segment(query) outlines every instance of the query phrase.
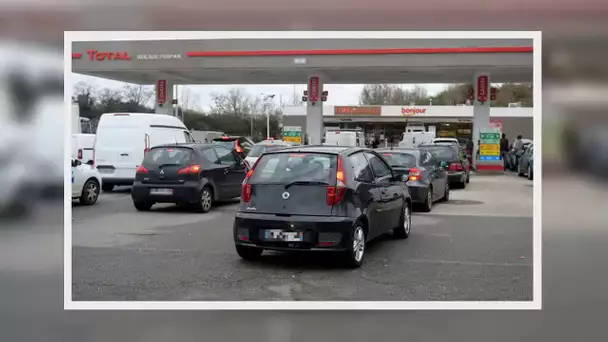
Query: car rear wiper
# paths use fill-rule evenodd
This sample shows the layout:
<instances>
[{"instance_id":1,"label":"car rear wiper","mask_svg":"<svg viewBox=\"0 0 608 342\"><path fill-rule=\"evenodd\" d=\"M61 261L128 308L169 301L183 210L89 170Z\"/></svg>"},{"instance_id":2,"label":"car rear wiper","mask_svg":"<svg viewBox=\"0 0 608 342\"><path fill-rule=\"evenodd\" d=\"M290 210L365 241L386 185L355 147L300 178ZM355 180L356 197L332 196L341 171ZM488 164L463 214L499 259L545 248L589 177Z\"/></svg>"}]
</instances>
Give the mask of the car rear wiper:
<instances>
[{"instance_id":1,"label":"car rear wiper","mask_svg":"<svg viewBox=\"0 0 608 342\"><path fill-rule=\"evenodd\" d=\"M329 186L329 184L325 182L315 181L295 181L285 185L285 189L287 189L293 185L325 185Z\"/></svg>"}]
</instances>

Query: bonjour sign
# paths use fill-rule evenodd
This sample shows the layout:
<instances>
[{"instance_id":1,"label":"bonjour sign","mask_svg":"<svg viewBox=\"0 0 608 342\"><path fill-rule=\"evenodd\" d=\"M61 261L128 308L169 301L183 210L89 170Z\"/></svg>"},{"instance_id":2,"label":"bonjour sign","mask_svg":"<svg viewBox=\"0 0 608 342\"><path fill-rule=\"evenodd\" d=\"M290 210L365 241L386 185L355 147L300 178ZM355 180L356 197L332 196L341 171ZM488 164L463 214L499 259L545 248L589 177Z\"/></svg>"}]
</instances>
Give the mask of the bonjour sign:
<instances>
[{"instance_id":1,"label":"bonjour sign","mask_svg":"<svg viewBox=\"0 0 608 342\"><path fill-rule=\"evenodd\" d=\"M334 114L337 115L381 115L381 106L334 106Z\"/></svg>"}]
</instances>

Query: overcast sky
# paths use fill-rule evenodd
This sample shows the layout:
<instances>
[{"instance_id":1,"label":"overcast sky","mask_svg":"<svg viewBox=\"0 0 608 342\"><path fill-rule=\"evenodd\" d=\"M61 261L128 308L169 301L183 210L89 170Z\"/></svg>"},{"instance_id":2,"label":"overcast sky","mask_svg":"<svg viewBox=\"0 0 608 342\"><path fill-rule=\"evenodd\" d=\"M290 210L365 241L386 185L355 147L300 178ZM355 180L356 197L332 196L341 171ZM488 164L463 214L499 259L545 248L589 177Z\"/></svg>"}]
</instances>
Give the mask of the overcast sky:
<instances>
[{"instance_id":1,"label":"overcast sky","mask_svg":"<svg viewBox=\"0 0 608 342\"><path fill-rule=\"evenodd\" d=\"M244 89L251 96L258 96L262 94L275 94L275 100L278 104L281 98L285 104L291 104L294 94L294 85L184 85L179 87L178 95L181 99L179 93L183 92L183 88L189 89L191 100L189 101L194 109L206 111L209 107L212 93L224 93L235 87ZM332 105L357 105L360 93L362 89L362 85L335 85L329 84L324 86L329 93L327 104ZM117 89L123 88L126 83L108 80L95 77L73 74L75 84L82 81L87 83L98 89L106 88ZM419 84L419 86L427 89L429 95L433 95L444 90L448 84ZM298 98L301 98L302 94L306 87L305 83L300 85L295 85L295 91ZM403 88L412 88L416 85L410 84L403 84Z\"/></svg>"}]
</instances>

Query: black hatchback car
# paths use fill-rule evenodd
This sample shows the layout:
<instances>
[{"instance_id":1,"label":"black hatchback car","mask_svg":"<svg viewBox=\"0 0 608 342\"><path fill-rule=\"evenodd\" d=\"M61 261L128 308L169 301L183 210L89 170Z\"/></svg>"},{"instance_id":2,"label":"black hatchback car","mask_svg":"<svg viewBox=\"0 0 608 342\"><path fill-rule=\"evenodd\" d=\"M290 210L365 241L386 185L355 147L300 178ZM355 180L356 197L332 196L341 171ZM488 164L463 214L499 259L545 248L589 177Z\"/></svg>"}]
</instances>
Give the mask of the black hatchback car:
<instances>
[{"instance_id":1,"label":"black hatchback car","mask_svg":"<svg viewBox=\"0 0 608 342\"><path fill-rule=\"evenodd\" d=\"M199 211L205 213L209 211L216 200L226 199L238 197L241 192L241 185L247 172L246 163L232 149L219 145L195 143L191 144L183 144L156 146L147 153L141 165L137 169L136 176L131 193L134 205L138 211L147 211L156 203L166 203L187 204Z\"/></svg>"},{"instance_id":2,"label":"black hatchback car","mask_svg":"<svg viewBox=\"0 0 608 342\"><path fill-rule=\"evenodd\" d=\"M448 174L448 180L452 188L458 187L464 189L470 181L470 165L466 156L457 145L429 144L425 144L423 145L419 145L418 148L428 151L434 158L440 162L446 162L446 167L445 168Z\"/></svg>"},{"instance_id":3,"label":"black hatchback car","mask_svg":"<svg viewBox=\"0 0 608 342\"><path fill-rule=\"evenodd\" d=\"M257 161L243 183L241 204L236 214L233 227L236 250L242 258L250 260L259 258L264 250L324 251L338 252L351 267L359 267L362 263L367 242L391 230L396 238L404 239L409 236L411 227L411 200L406 184L378 153L369 149L327 146L304 146L283 149L263 154Z\"/></svg>"},{"instance_id":4,"label":"black hatchback car","mask_svg":"<svg viewBox=\"0 0 608 342\"><path fill-rule=\"evenodd\" d=\"M435 201L445 201L449 200L449 185L447 172L444 170L447 165L446 161L438 162L427 150L411 149L381 149L376 151L381 154L398 175L404 175L407 179L407 185L414 204L420 205L424 211L430 212Z\"/></svg>"}]
</instances>

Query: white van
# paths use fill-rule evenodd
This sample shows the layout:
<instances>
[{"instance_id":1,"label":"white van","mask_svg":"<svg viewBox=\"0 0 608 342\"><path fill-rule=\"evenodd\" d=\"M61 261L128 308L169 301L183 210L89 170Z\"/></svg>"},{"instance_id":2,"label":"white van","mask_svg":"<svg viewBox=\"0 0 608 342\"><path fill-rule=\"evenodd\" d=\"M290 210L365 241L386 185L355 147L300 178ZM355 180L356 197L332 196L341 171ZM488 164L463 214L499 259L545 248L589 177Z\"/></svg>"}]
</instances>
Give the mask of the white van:
<instances>
[{"instance_id":1,"label":"white van","mask_svg":"<svg viewBox=\"0 0 608 342\"><path fill-rule=\"evenodd\" d=\"M72 153L71 151L72 157L76 159L82 163L87 163L94 160L94 154L95 134L72 134Z\"/></svg>"},{"instance_id":2,"label":"white van","mask_svg":"<svg viewBox=\"0 0 608 342\"><path fill-rule=\"evenodd\" d=\"M435 133L431 132L406 132L402 133L400 141L398 146L401 148L411 148L409 149L417 148L418 145L423 144L431 143L435 137Z\"/></svg>"},{"instance_id":3,"label":"white van","mask_svg":"<svg viewBox=\"0 0 608 342\"><path fill-rule=\"evenodd\" d=\"M329 130L325 132L325 137L323 145L340 146L360 146L364 141L360 139L360 135L359 131L353 130Z\"/></svg>"},{"instance_id":4,"label":"white van","mask_svg":"<svg viewBox=\"0 0 608 342\"><path fill-rule=\"evenodd\" d=\"M141 163L145 155L150 148L163 144L190 143L195 141L184 124L177 118L169 115L142 113L108 113L102 115L98 124L94 148L94 164L97 168L102 178L102 190L111 191L116 185L132 185L137 168Z\"/></svg>"}]
</instances>

